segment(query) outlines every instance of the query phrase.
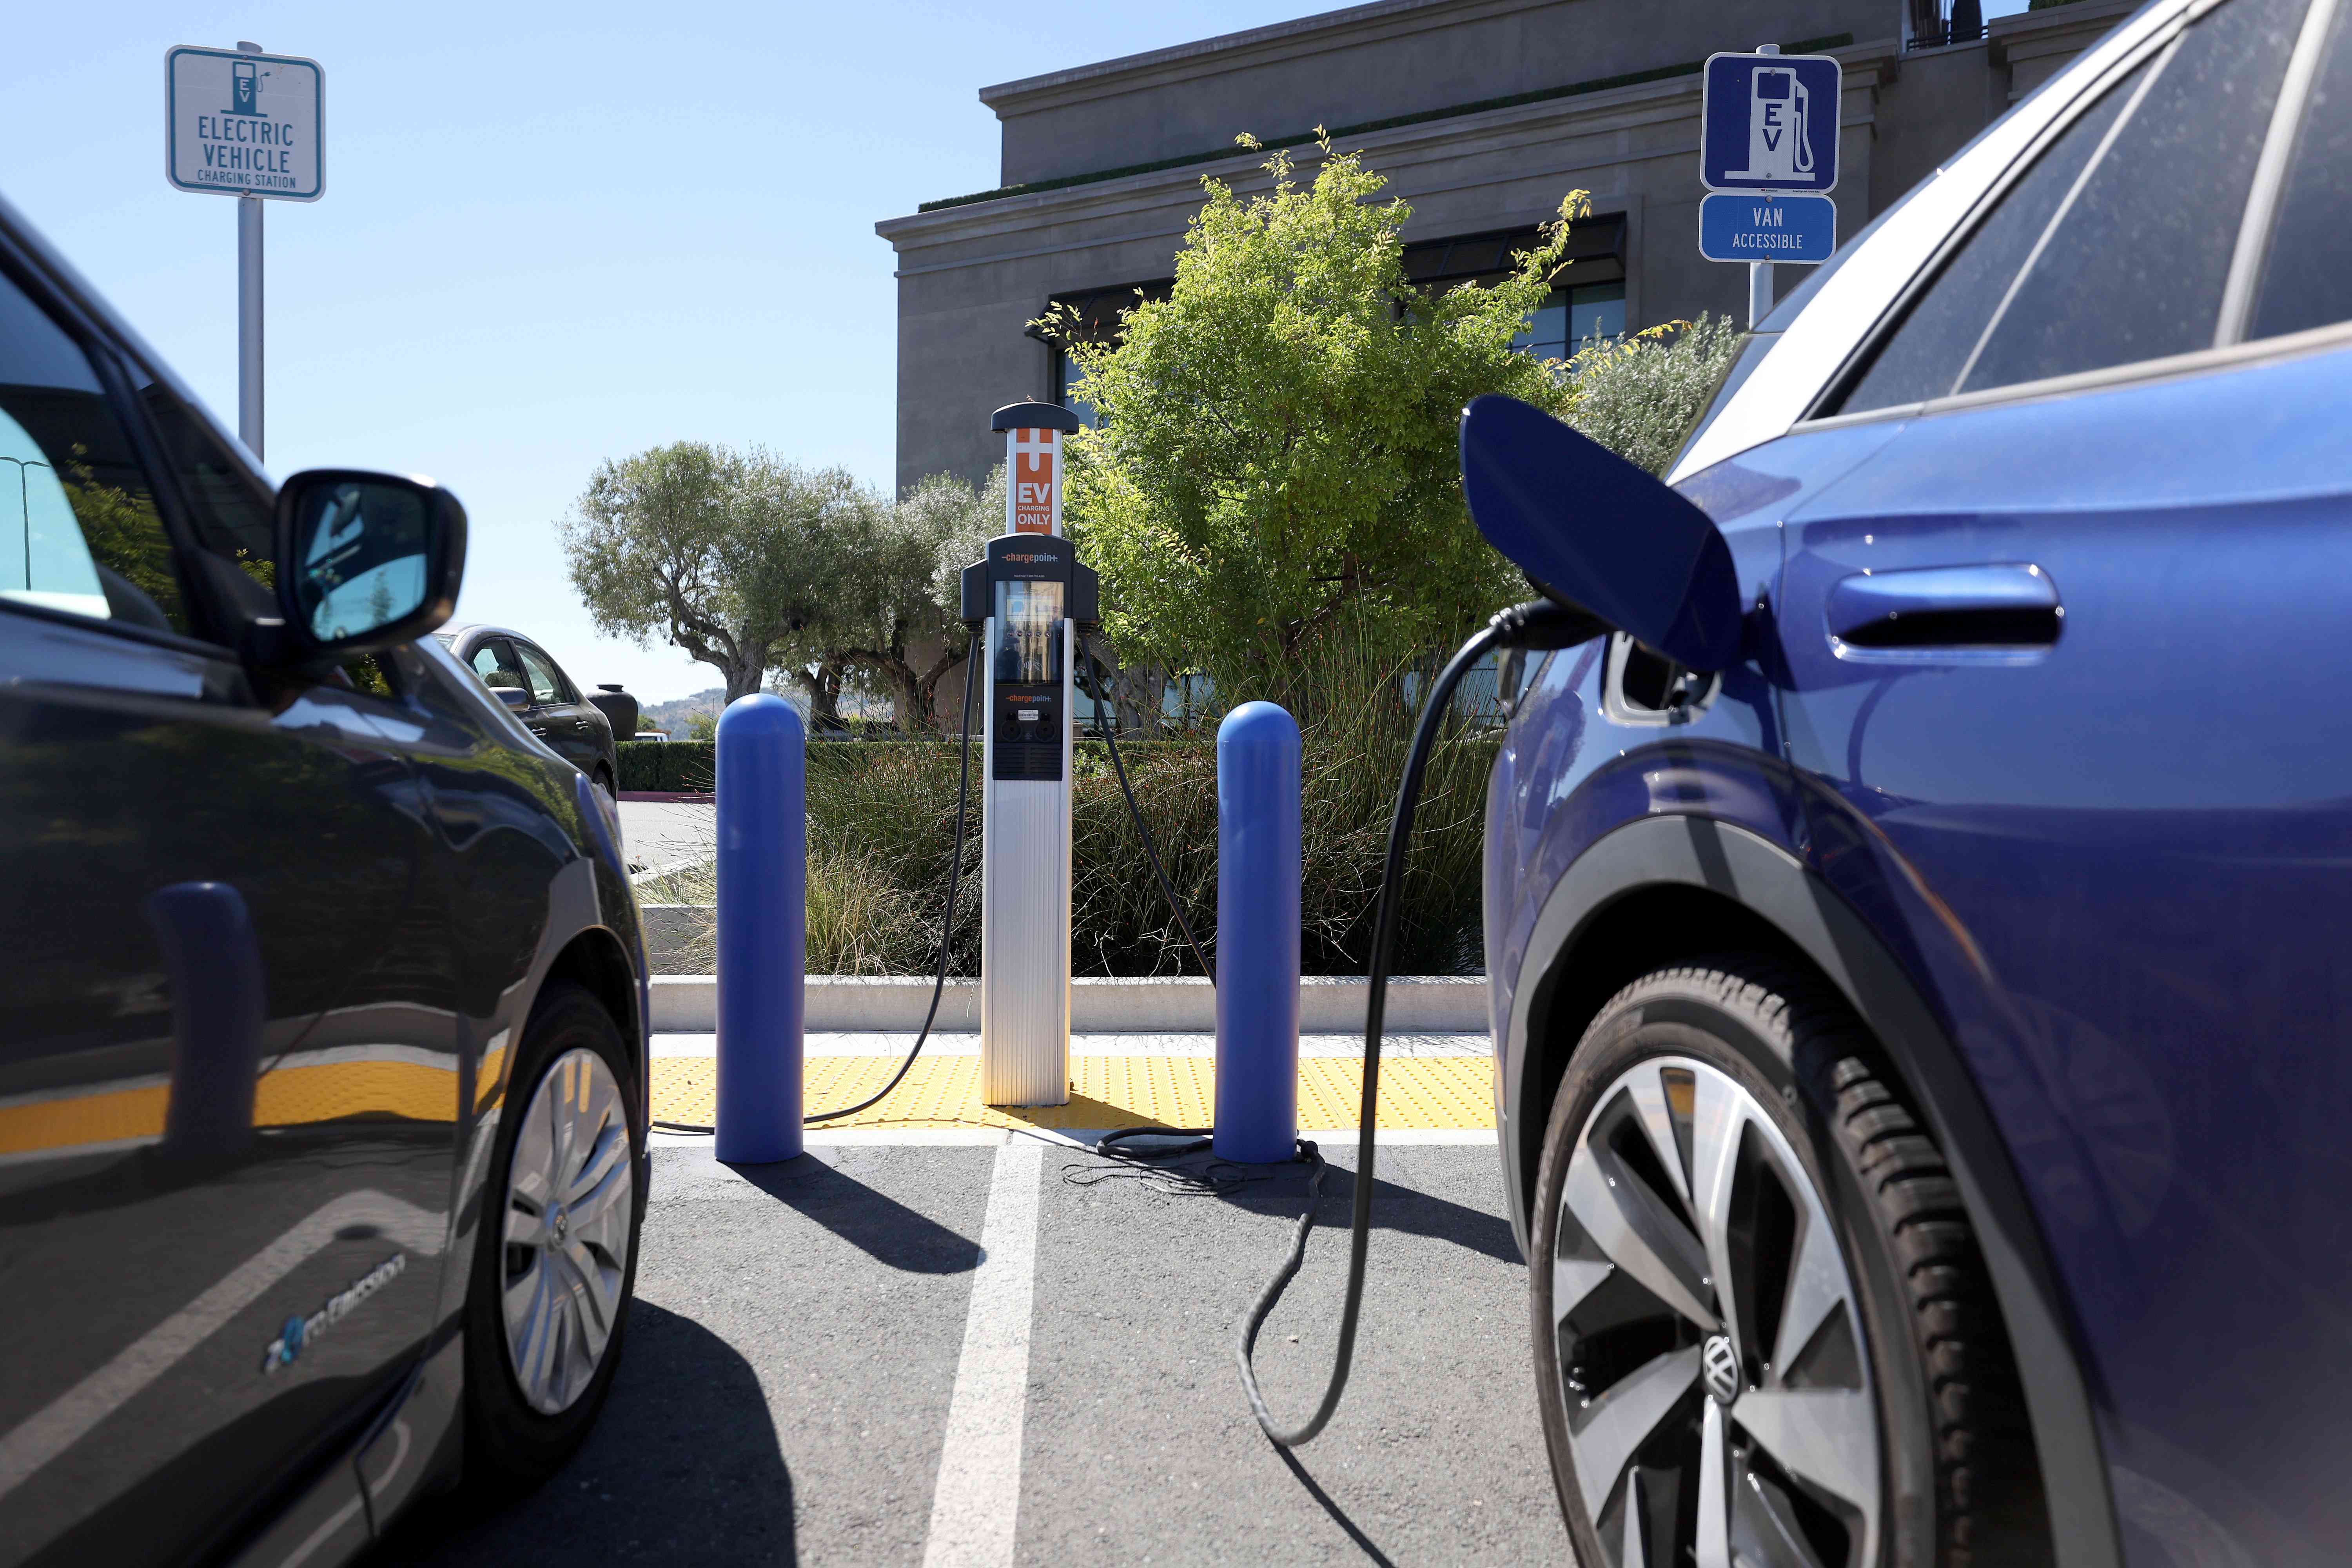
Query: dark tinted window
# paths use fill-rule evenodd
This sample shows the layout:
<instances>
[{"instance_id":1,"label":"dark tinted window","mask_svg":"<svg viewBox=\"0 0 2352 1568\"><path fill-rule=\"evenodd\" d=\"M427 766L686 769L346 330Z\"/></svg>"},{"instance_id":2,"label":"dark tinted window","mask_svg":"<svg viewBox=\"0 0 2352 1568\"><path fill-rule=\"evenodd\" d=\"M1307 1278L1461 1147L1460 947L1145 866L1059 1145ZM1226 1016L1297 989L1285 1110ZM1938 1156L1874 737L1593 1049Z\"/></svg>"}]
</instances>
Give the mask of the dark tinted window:
<instances>
[{"instance_id":1,"label":"dark tinted window","mask_svg":"<svg viewBox=\"0 0 2352 1568\"><path fill-rule=\"evenodd\" d=\"M2339 5L2286 174L2263 276L2247 336L2273 336L2352 319L2352 248L2345 232L2352 220L2352 5Z\"/></svg>"},{"instance_id":2,"label":"dark tinted window","mask_svg":"<svg viewBox=\"0 0 2352 1568\"><path fill-rule=\"evenodd\" d=\"M161 630L188 631L189 624L174 556L143 469L86 353L11 281L0 276L0 598Z\"/></svg>"},{"instance_id":3,"label":"dark tinted window","mask_svg":"<svg viewBox=\"0 0 2352 1568\"><path fill-rule=\"evenodd\" d=\"M1955 256L1885 345L1843 406L1850 412L1931 400L1950 393L2016 274L2147 76L2149 67L2144 64L2073 123L2010 191Z\"/></svg>"},{"instance_id":4,"label":"dark tinted window","mask_svg":"<svg viewBox=\"0 0 2352 1568\"><path fill-rule=\"evenodd\" d=\"M2189 28L2173 58L2143 94L2028 268L1959 389L1969 392L2210 347L2252 172L2267 132L2306 0L2234 0Z\"/></svg>"},{"instance_id":5,"label":"dark tinted window","mask_svg":"<svg viewBox=\"0 0 2352 1568\"><path fill-rule=\"evenodd\" d=\"M187 503L195 542L235 571L210 573L220 591L247 614L268 616L278 614L274 590L274 512L271 500L215 437L205 421L164 386L150 383L140 387L140 395L171 459Z\"/></svg>"}]
</instances>

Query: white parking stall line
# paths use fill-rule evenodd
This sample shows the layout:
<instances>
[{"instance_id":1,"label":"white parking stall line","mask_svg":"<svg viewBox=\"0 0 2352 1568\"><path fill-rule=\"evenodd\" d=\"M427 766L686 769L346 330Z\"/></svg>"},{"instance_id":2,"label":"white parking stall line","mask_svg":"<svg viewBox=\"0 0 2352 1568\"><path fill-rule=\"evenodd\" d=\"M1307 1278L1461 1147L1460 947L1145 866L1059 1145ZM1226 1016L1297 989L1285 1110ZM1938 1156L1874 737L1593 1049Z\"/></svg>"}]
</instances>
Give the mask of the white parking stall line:
<instances>
[{"instance_id":1,"label":"white parking stall line","mask_svg":"<svg viewBox=\"0 0 2352 1568\"><path fill-rule=\"evenodd\" d=\"M925 1568L1003 1568L1013 1560L1020 1485L1044 1144L1032 1139L1013 1139L1000 1148L995 1160L982 1231L981 1258L973 1277L965 1335L950 1404L924 1561Z\"/></svg>"}]
</instances>

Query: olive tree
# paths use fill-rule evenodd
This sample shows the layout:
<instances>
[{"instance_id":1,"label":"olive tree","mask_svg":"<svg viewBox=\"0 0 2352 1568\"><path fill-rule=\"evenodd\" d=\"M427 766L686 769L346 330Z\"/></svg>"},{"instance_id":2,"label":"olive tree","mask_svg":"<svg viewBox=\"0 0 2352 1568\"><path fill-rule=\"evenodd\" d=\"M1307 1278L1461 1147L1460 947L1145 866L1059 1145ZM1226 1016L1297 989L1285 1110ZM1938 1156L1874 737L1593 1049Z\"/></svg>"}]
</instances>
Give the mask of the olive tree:
<instances>
[{"instance_id":1,"label":"olive tree","mask_svg":"<svg viewBox=\"0 0 2352 1568\"><path fill-rule=\"evenodd\" d=\"M1107 630L1129 655L1238 677L1240 687L1336 628L1406 647L1443 643L1525 586L1479 539L1467 516L1458 480L1455 426L1464 404L1483 393L1507 393L1559 413L1568 406L1561 369L1514 350L1512 342L1549 293L1573 218L1588 209L1580 191L1503 281L1431 292L1407 279L1400 235L1412 212L1402 200L1376 201L1385 179L1325 140L1313 184L1302 188L1285 153L1265 161L1271 189L1245 198L1213 178L1179 252L1171 296L1124 311L1117 344L1087 342L1066 316L1041 321L1081 368L1103 426L1072 437L1066 516L1103 580Z\"/></svg>"},{"instance_id":2,"label":"olive tree","mask_svg":"<svg viewBox=\"0 0 2352 1568\"><path fill-rule=\"evenodd\" d=\"M728 702L760 689L766 671L791 649L825 641L855 574L857 548L874 526L880 501L843 468L803 468L757 448L739 451L698 442L681 442L600 464L560 531L572 584L586 603L598 630L647 646L657 637L722 672Z\"/></svg>"}]
</instances>

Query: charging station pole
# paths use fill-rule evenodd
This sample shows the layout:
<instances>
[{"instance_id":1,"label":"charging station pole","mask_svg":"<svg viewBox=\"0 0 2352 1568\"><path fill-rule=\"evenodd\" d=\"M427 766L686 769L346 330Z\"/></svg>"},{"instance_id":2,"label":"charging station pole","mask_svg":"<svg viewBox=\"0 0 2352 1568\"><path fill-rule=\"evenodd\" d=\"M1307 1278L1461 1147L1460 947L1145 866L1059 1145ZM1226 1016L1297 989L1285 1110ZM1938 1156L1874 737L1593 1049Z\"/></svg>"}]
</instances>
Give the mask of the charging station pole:
<instances>
[{"instance_id":1,"label":"charging station pole","mask_svg":"<svg viewBox=\"0 0 2352 1568\"><path fill-rule=\"evenodd\" d=\"M1071 792L1076 626L1092 626L1097 618L1096 574L1077 563L1061 528L1062 437L1081 427L1075 415L1057 405L1031 402L999 408L991 426L1006 437L1006 530L962 575L962 619L975 628L972 648L985 660L982 935L981 993L982 1100L990 1105L1033 1106L1067 1103L1070 1000Z\"/></svg>"}]
</instances>

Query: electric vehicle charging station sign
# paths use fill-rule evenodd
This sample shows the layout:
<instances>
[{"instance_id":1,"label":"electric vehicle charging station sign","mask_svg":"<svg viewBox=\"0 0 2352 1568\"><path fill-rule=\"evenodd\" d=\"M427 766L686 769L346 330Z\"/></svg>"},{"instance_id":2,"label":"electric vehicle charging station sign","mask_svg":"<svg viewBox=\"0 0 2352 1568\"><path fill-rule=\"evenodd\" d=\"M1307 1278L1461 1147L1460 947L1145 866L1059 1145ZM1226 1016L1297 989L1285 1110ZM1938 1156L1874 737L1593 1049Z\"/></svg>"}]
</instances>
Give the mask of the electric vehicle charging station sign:
<instances>
[{"instance_id":1,"label":"electric vehicle charging station sign","mask_svg":"<svg viewBox=\"0 0 2352 1568\"><path fill-rule=\"evenodd\" d=\"M167 51L167 179L185 191L302 201L317 200L323 192L322 69L315 60L181 45Z\"/></svg>"},{"instance_id":2,"label":"electric vehicle charging station sign","mask_svg":"<svg viewBox=\"0 0 2352 1568\"><path fill-rule=\"evenodd\" d=\"M1008 432L1008 532L1057 534L1061 533L1061 463L1060 433L1050 427L1021 427Z\"/></svg>"},{"instance_id":3,"label":"electric vehicle charging station sign","mask_svg":"<svg viewBox=\"0 0 2352 1568\"><path fill-rule=\"evenodd\" d=\"M1836 186L1842 96L1842 64L1832 57L1718 53L1706 60L1703 81L1702 128L1702 184L1714 192L1826 195Z\"/></svg>"}]
</instances>

